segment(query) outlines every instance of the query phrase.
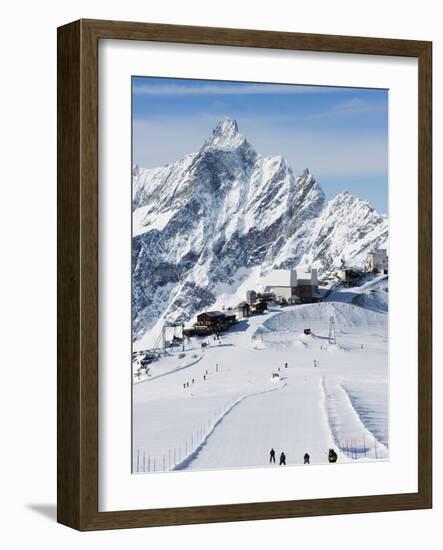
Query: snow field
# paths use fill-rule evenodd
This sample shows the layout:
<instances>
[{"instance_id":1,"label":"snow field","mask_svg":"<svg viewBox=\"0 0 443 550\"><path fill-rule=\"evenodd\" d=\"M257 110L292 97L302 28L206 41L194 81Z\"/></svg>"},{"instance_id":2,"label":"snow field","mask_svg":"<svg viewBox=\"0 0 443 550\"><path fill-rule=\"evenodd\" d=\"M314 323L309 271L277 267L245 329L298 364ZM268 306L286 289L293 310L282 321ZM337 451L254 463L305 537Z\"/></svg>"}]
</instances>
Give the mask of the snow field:
<instances>
[{"instance_id":1,"label":"snow field","mask_svg":"<svg viewBox=\"0 0 443 550\"><path fill-rule=\"evenodd\" d=\"M330 429L334 439L335 445L339 447L344 454L354 459L363 458L383 459L388 457L388 450L386 446L379 441L377 439L372 432L368 430L353 405L348 393L342 385L336 383L328 384L322 377L322 386L324 394Z\"/></svg>"},{"instance_id":2,"label":"snow field","mask_svg":"<svg viewBox=\"0 0 443 550\"><path fill-rule=\"evenodd\" d=\"M339 455L339 461L386 459L388 455L387 388L387 315L350 304L333 302L290 307L269 311L266 315L247 318L222 336L222 344L209 340L209 346L202 351L199 339L192 339L184 359L165 357L153 364L153 378L133 386L133 472L153 471L154 459L156 471L275 466L269 464L269 450L275 448L277 459L281 451L285 451L288 465L303 464L303 454L308 451L312 464L326 464L328 449L333 447ZM329 318L335 317L337 345L329 344L328 337ZM182 367L197 353L200 358L197 363ZM314 334L308 336L303 333L303 328L311 328Z\"/></svg>"}]
</instances>

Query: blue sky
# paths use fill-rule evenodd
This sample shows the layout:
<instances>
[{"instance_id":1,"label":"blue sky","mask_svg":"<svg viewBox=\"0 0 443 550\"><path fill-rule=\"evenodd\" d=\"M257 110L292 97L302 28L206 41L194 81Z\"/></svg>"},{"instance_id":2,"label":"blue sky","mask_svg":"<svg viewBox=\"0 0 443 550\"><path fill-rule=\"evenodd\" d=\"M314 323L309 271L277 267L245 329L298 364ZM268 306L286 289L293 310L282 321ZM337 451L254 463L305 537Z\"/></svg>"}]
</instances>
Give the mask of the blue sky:
<instances>
[{"instance_id":1,"label":"blue sky","mask_svg":"<svg viewBox=\"0 0 443 550\"><path fill-rule=\"evenodd\" d=\"M388 205L388 90L283 85L141 77L133 77L133 161L143 167L155 167L175 161L187 154L198 150L219 120L228 117L236 119L240 130L259 153L266 156L282 154L299 174L307 166L317 179L329 199L345 189L367 200L381 213L387 213Z\"/></svg>"}]
</instances>

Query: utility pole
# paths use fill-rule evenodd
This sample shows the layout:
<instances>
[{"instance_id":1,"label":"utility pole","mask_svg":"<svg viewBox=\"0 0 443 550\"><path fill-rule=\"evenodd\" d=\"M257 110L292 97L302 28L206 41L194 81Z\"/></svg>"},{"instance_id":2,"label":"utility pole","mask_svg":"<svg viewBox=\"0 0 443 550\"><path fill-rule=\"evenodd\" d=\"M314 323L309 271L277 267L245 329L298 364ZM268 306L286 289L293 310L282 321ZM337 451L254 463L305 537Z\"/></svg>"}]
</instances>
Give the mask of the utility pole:
<instances>
[{"instance_id":1,"label":"utility pole","mask_svg":"<svg viewBox=\"0 0 443 550\"><path fill-rule=\"evenodd\" d=\"M166 324L164 324L162 328L162 345L164 353L166 353Z\"/></svg>"},{"instance_id":2,"label":"utility pole","mask_svg":"<svg viewBox=\"0 0 443 550\"><path fill-rule=\"evenodd\" d=\"M329 343L332 344L336 344L336 338L335 325L335 321L333 316L330 316L329 323Z\"/></svg>"}]
</instances>

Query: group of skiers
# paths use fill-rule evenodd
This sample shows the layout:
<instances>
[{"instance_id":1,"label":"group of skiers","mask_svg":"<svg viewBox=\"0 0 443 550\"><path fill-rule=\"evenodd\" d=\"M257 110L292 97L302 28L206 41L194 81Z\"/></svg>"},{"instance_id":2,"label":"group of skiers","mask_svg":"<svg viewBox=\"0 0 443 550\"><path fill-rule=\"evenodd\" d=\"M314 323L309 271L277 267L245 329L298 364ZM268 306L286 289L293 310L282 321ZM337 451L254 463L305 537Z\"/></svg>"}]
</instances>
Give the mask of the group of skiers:
<instances>
[{"instance_id":1,"label":"group of skiers","mask_svg":"<svg viewBox=\"0 0 443 550\"><path fill-rule=\"evenodd\" d=\"M279 461L279 465L286 465L286 456L284 452L282 451L280 455ZM270 452L270 463L274 463L276 462L275 457L275 451L272 447L271 449Z\"/></svg>"},{"instance_id":2,"label":"group of skiers","mask_svg":"<svg viewBox=\"0 0 443 550\"><path fill-rule=\"evenodd\" d=\"M334 449L329 449L328 458L329 463L333 463L337 462L338 456ZM282 451L280 455L279 465L286 465L286 454ZM275 450L271 447L270 454L270 463L276 463L275 456ZM310 455L306 452L304 455L304 464L310 464Z\"/></svg>"},{"instance_id":3,"label":"group of skiers","mask_svg":"<svg viewBox=\"0 0 443 550\"><path fill-rule=\"evenodd\" d=\"M206 381L209 374L208 370L205 370L205 372L203 375L203 381ZM184 381L183 386L184 389L189 388L189 382L185 382ZM215 372L218 373L219 371L219 366L217 362ZM192 379L192 384L196 383L195 382L195 380L193 377Z\"/></svg>"}]
</instances>

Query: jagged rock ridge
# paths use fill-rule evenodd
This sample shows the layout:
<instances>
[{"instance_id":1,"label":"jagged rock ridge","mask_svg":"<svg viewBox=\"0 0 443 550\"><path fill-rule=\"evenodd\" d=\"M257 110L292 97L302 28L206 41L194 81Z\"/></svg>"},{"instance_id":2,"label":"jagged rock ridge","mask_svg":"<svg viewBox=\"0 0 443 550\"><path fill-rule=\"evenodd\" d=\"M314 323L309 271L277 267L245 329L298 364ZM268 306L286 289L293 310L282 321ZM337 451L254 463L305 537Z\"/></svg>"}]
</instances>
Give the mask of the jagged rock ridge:
<instances>
[{"instance_id":1,"label":"jagged rock ridge","mask_svg":"<svg viewBox=\"0 0 443 550\"><path fill-rule=\"evenodd\" d=\"M298 178L283 156L265 157L258 154L238 129L236 120L226 119L220 122L198 152L186 156L177 162L153 169L133 168L133 337L137 339L156 324L159 318L186 320L215 303L219 284L235 289L252 268L259 266L263 273L273 268L292 267L315 264L320 271L327 272L339 265L342 258L353 264L361 264L370 248L384 244L388 237L388 222L365 201L345 192L328 202L319 184L307 169Z\"/></svg>"}]
</instances>

